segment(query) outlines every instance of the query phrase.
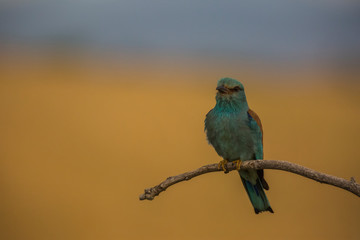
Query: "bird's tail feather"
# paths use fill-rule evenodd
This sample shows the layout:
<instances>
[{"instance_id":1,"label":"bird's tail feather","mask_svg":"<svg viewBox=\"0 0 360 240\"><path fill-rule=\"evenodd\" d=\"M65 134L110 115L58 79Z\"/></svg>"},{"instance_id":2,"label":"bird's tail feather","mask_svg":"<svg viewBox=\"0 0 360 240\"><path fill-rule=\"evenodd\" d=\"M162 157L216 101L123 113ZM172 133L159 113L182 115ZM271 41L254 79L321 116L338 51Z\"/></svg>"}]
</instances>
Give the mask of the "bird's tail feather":
<instances>
[{"instance_id":1,"label":"bird's tail feather","mask_svg":"<svg viewBox=\"0 0 360 240\"><path fill-rule=\"evenodd\" d=\"M264 211L268 211L272 213L274 213L267 198L260 180L261 179L257 178L255 186L249 181L242 177L241 178L241 179L248 195L251 202L254 208L256 214L257 214Z\"/></svg>"}]
</instances>

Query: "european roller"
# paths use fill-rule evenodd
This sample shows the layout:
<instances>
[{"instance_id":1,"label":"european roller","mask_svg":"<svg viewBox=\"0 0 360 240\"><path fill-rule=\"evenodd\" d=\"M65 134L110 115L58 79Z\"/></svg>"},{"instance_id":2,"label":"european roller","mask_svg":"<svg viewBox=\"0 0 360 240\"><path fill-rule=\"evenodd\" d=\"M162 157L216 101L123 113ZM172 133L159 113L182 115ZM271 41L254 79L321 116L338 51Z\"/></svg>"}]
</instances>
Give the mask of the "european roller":
<instances>
[{"instance_id":1,"label":"european roller","mask_svg":"<svg viewBox=\"0 0 360 240\"><path fill-rule=\"evenodd\" d=\"M257 114L249 108L244 90L243 84L236 80L231 78L223 78L218 81L217 87L216 102L215 107L206 115L205 124L205 129L208 141L215 149L218 154L224 159L218 164L226 173L225 165L228 161L232 162L236 161L236 163L239 174L256 214L263 211L268 211L274 213L264 191L270 189L264 178L264 170L241 170L241 161L252 160L258 160L263 159L263 132L261 123Z\"/></svg>"}]
</instances>

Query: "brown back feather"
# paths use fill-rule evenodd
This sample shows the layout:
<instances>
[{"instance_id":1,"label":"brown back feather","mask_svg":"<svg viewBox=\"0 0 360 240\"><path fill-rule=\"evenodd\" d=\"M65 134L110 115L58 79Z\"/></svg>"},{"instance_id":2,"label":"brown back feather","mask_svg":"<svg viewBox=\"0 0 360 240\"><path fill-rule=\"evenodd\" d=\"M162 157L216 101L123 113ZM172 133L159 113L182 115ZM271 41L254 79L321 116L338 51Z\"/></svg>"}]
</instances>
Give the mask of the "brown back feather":
<instances>
[{"instance_id":1,"label":"brown back feather","mask_svg":"<svg viewBox=\"0 0 360 240\"><path fill-rule=\"evenodd\" d=\"M248 113L256 122L260 128L261 129L262 137L262 145L263 143L263 128L259 117L253 110L249 109L248 112Z\"/></svg>"}]
</instances>

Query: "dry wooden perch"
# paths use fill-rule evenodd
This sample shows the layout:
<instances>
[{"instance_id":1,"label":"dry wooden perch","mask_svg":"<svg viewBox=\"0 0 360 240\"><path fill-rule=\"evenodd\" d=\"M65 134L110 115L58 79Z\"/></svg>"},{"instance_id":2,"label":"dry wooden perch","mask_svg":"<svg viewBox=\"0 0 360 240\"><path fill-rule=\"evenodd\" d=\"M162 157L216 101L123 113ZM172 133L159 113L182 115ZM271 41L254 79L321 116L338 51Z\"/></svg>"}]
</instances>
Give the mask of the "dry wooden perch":
<instances>
[{"instance_id":1,"label":"dry wooden perch","mask_svg":"<svg viewBox=\"0 0 360 240\"><path fill-rule=\"evenodd\" d=\"M356 183L353 177L349 180L341 178L318 172L308 168L292 163L286 161L270 160L251 160L247 161L244 161L241 166L241 169L274 169L286 171L294 173L311 179L319 182L335 186L346 190L360 197L360 184ZM151 188L145 189L145 192L139 196L139 200L152 200L158 195L169 187L175 184L183 181L192 179L192 178L203 174L212 172L223 171L223 170L219 168L217 163L203 166L193 171L184 173L176 176L168 177L165 181ZM234 163L228 162L226 168L230 171L237 169Z\"/></svg>"}]
</instances>

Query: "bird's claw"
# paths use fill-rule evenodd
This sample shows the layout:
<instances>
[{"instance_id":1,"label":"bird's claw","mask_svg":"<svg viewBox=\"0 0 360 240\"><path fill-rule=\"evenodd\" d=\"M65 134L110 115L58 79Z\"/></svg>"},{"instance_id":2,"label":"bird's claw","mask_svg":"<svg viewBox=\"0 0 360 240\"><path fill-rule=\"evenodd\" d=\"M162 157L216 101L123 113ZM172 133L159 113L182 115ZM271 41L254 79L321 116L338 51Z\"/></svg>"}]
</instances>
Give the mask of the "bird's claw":
<instances>
[{"instance_id":1,"label":"bird's claw","mask_svg":"<svg viewBox=\"0 0 360 240\"><path fill-rule=\"evenodd\" d=\"M241 167L242 161L239 159L232 162L236 164L236 170L238 170L239 171Z\"/></svg>"},{"instance_id":2,"label":"bird's claw","mask_svg":"<svg viewBox=\"0 0 360 240\"><path fill-rule=\"evenodd\" d=\"M228 173L229 172L227 168L226 167L226 166L228 162L228 160L223 159L223 160L219 162L218 167L218 168L223 170L225 172L223 173Z\"/></svg>"}]
</instances>

